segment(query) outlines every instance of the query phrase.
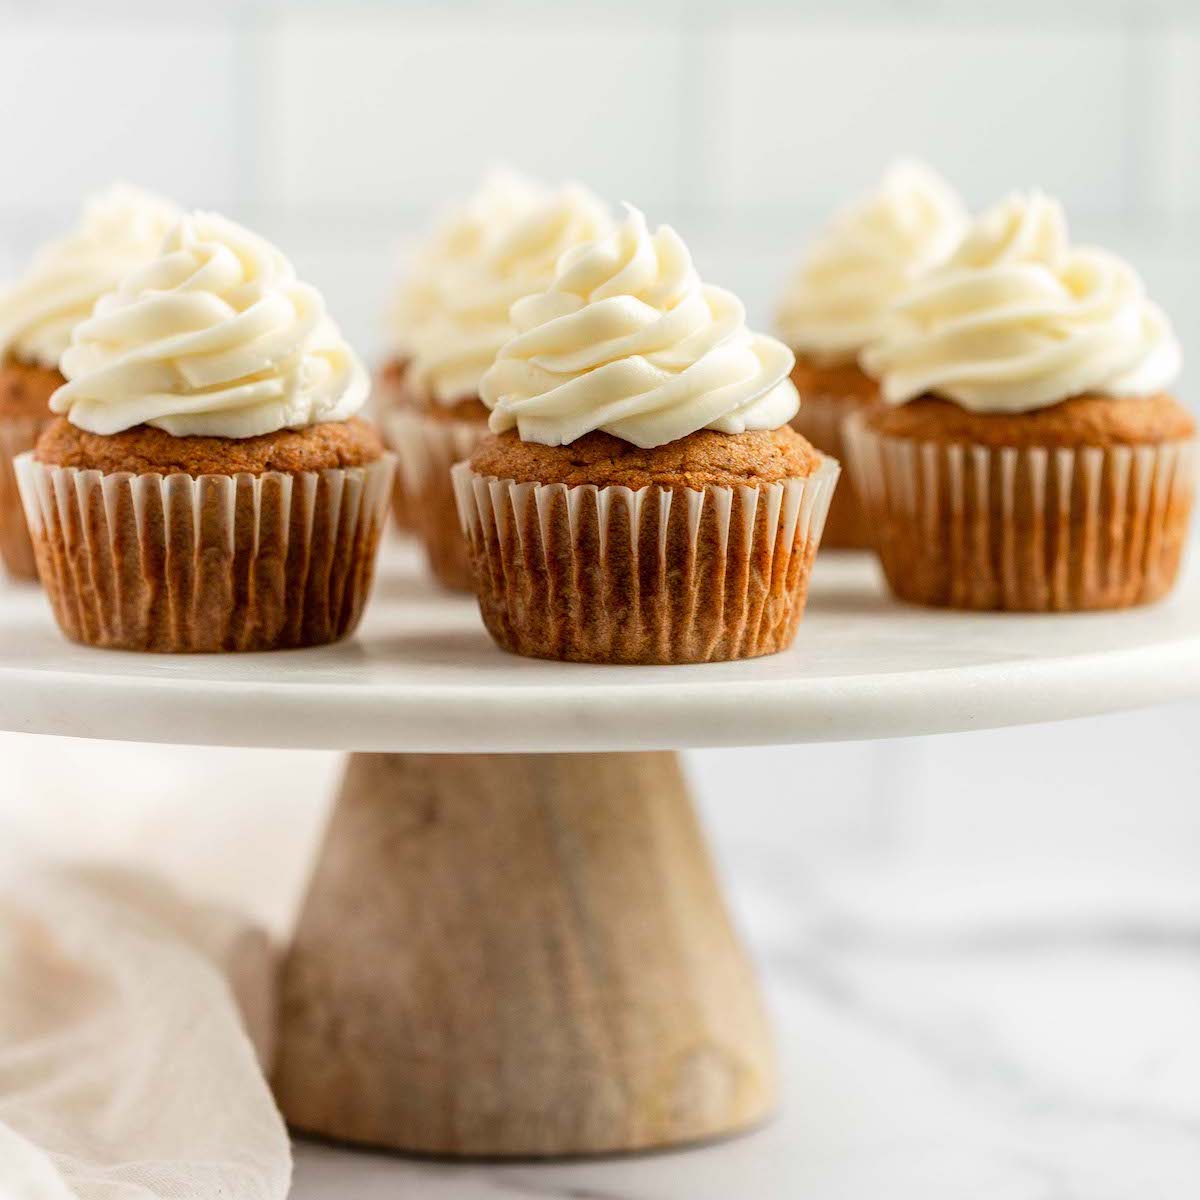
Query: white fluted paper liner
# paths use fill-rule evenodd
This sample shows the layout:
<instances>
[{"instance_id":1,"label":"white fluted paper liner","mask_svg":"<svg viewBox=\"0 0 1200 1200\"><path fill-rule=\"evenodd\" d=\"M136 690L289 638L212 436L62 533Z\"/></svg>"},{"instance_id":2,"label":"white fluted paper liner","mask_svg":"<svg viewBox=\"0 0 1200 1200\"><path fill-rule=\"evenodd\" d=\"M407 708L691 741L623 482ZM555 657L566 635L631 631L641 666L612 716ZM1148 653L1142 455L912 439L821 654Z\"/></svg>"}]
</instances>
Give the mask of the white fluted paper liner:
<instances>
[{"instance_id":1,"label":"white fluted paper liner","mask_svg":"<svg viewBox=\"0 0 1200 1200\"><path fill-rule=\"evenodd\" d=\"M33 448L39 435L53 418L48 412L45 417L34 418L30 417L0 420L0 555L9 574L16 579L37 580L37 569L34 554L27 527L13 463L18 455Z\"/></svg>"},{"instance_id":2,"label":"white fluted paper liner","mask_svg":"<svg viewBox=\"0 0 1200 1200\"><path fill-rule=\"evenodd\" d=\"M863 409L862 401L827 394L802 392L800 408L790 425L821 451L841 461L845 458L843 427L848 415ZM864 549L869 547L870 541L859 501L851 479L845 479L838 489L832 502L823 537L823 545L828 549Z\"/></svg>"},{"instance_id":3,"label":"white fluted paper liner","mask_svg":"<svg viewBox=\"0 0 1200 1200\"><path fill-rule=\"evenodd\" d=\"M393 465L390 454L366 466L317 472L211 475L110 473L41 464L28 452L16 458L15 468L41 578L63 632L74 640L97 646L160 651L262 650L323 644L343 637L356 627L369 593L379 538L386 519Z\"/></svg>"},{"instance_id":4,"label":"white fluted paper liner","mask_svg":"<svg viewBox=\"0 0 1200 1200\"><path fill-rule=\"evenodd\" d=\"M773 653L791 644L805 605L809 577L840 468L827 456L813 476L753 487L707 487L702 490L524 483L478 475L464 462L451 472L485 625L503 648L524 655L592 662L669 663L717 661Z\"/></svg>"},{"instance_id":5,"label":"white fluted paper liner","mask_svg":"<svg viewBox=\"0 0 1200 1200\"><path fill-rule=\"evenodd\" d=\"M410 404L409 391L405 386L406 364L394 360L383 364L376 374L370 400L372 420L380 429L390 449L395 450L394 435L390 427L390 419L395 412L401 411ZM401 533L412 533L416 531L415 521L401 475L398 469L394 475L392 502L393 527Z\"/></svg>"},{"instance_id":6,"label":"white fluted paper liner","mask_svg":"<svg viewBox=\"0 0 1200 1200\"><path fill-rule=\"evenodd\" d=\"M397 486L403 492L413 529L422 540L432 572L443 586L468 591L472 589L469 558L459 522L450 471L453 465L468 458L489 431L485 422L439 419L431 418L418 411L394 411L387 419L386 435L397 456Z\"/></svg>"},{"instance_id":7,"label":"white fluted paper liner","mask_svg":"<svg viewBox=\"0 0 1200 1200\"><path fill-rule=\"evenodd\" d=\"M1155 445L1065 448L1023 448L925 442L876 434L859 414L845 424L849 469L863 504L889 584L901 598L923 604L960 608L1023 611L1067 611L1125 607L1161 599L1175 583L1186 541L1195 488L1198 446L1192 439Z\"/></svg>"}]
</instances>

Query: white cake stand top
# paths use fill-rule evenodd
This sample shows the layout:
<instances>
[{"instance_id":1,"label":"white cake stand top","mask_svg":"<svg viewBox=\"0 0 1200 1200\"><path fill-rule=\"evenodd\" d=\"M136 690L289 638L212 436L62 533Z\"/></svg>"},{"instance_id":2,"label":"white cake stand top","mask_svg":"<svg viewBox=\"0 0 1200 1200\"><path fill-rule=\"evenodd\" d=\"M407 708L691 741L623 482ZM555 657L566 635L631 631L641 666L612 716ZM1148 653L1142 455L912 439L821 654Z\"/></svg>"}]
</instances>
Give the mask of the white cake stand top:
<instances>
[{"instance_id":1,"label":"white cake stand top","mask_svg":"<svg viewBox=\"0 0 1200 1200\"><path fill-rule=\"evenodd\" d=\"M1200 696L1200 570L1190 571L1171 601L1154 608L1107 614L1028 616L941 612L901 606L889 600L866 556L821 556L815 573L808 612L792 651L760 660L689 667L600 667L519 659L495 649L480 623L473 600L440 592L427 582L411 550L388 551L372 603L357 638L336 647L260 655L155 656L86 649L62 640L38 588L0 585L0 729L85 737L173 743L354 750L467 752L640 749L754 745L873 738L974 729L1074 717Z\"/></svg>"}]
</instances>

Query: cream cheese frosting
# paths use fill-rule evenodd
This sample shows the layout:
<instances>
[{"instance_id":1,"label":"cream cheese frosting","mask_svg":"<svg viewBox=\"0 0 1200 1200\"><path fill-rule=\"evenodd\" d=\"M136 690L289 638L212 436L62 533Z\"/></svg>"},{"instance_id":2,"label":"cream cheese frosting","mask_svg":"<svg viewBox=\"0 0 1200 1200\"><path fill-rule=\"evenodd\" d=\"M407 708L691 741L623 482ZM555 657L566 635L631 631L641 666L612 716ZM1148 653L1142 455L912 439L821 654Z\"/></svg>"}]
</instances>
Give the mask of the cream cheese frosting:
<instances>
[{"instance_id":1,"label":"cream cheese frosting","mask_svg":"<svg viewBox=\"0 0 1200 1200\"><path fill-rule=\"evenodd\" d=\"M92 316L76 327L60 367L69 382L55 392L49 406L79 427L97 434L113 434L144 423L174 435L242 438L349 418L363 406L369 390L368 373L326 313L324 301L315 288L298 280L290 262L271 243L216 214L196 212L183 218L168 235L157 258L125 275L115 290L98 300Z\"/></svg>"},{"instance_id":2,"label":"cream cheese frosting","mask_svg":"<svg viewBox=\"0 0 1200 1200\"><path fill-rule=\"evenodd\" d=\"M642 448L658 447L704 428L729 433L774 429L789 423L800 403L789 376L795 357L779 340L747 330L743 304L728 291L701 282L685 245L672 228L663 225L651 233L641 212L629 206L624 221L608 235L564 254L551 287L514 304L511 315L517 334L505 344L481 383L480 396L492 412L489 425L496 433L515 427L523 441L565 446L588 432L602 430Z\"/></svg>"},{"instance_id":3,"label":"cream cheese frosting","mask_svg":"<svg viewBox=\"0 0 1200 1200\"><path fill-rule=\"evenodd\" d=\"M862 355L863 368L880 380L883 400L896 405L925 394L938 395L976 412L1017 413L1042 408L1083 393L1129 396L1150 395L1168 386L1179 373L1181 350L1165 314L1147 298L1142 283L1129 264L1103 249L1070 245L1065 215L1058 202L1038 192L1013 195L981 215L952 257L897 301L877 342Z\"/></svg>"},{"instance_id":4,"label":"cream cheese frosting","mask_svg":"<svg viewBox=\"0 0 1200 1200\"><path fill-rule=\"evenodd\" d=\"M152 259L182 212L171 202L129 184L116 184L86 202L79 225L65 236L46 245L36 254L24 276L0 294L0 361L9 356L53 369L70 342L72 329L91 313L95 300L114 287L128 270Z\"/></svg>"},{"instance_id":5,"label":"cream cheese frosting","mask_svg":"<svg viewBox=\"0 0 1200 1200\"><path fill-rule=\"evenodd\" d=\"M606 206L585 188L570 183L554 191L542 190L526 207L516 204L510 214L480 228L477 245L460 254L443 257L429 276L430 291L426 301L426 316L413 324L407 341L411 355L408 377L417 393L446 406L477 395L482 375L513 332L509 314L513 302L550 286L559 257L578 244L593 240L611 228L611 216Z\"/></svg>"},{"instance_id":6,"label":"cream cheese frosting","mask_svg":"<svg viewBox=\"0 0 1200 1200\"><path fill-rule=\"evenodd\" d=\"M488 174L479 188L468 200L453 207L437 221L428 237L417 246L390 310L391 345L397 356L408 359L418 330L436 314L438 303L438 282L442 275L462 269L463 264L482 251L487 239L494 231L511 227L516 221L532 212L545 197L545 189L529 178L511 169L497 169Z\"/></svg>"},{"instance_id":7,"label":"cream cheese frosting","mask_svg":"<svg viewBox=\"0 0 1200 1200\"><path fill-rule=\"evenodd\" d=\"M853 362L860 350L879 334L889 302L952 252L967 226L967 211L955 191L929 167L914 161L902 161L889 168L876 189L838 214L810 248L786 288L776 318L777 332L795 351L825 362Z\"/></svg>"}]
</instances>

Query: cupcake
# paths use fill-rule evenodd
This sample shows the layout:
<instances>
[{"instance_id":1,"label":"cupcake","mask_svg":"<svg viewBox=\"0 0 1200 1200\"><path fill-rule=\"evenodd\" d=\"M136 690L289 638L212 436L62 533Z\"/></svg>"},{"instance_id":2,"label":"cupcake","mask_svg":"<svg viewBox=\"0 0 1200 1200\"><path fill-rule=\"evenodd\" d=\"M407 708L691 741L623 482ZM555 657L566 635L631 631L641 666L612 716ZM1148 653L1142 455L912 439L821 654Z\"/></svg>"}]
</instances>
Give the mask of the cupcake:
<instances>
[{"instance_id":1,"label":"cupcake","mask_svg":"<svg viewBox=\"0 0 1200 1200\"><path fill-rule=\"evenodd\" d=\"M513 203L508 216L479 231L478 244L468 253L445 257L430 274L423 316L408 327L409 357L404 377L405 403L393 409L387 423L390 441L396 450L402 489L435 577L446 587L469 590L471 582L466 549L457 518L449 467L467 457L487 431L488 412L478 397L481 377L512 332L508 313L512 303L550 285L558 259L565 251L608 230L612 224L606 207L583 187L568 184L555 191L540 190L527 207Z\"/></svg>"},{"instance_id":2,"label":"cupcake","mask_svg":"<svg viewBox=\"0 0 1200 1200\"><path fill-rule=\"evenodd\" d=\"M883 406L853 418L847 430L852 468L888 581L897 596L916 603L960 608L1053 611L1119 608L1154 601L1168 592L1177 576L1194 494L1195 425L1190 413L1167 392L1180 367L1180 349L1165 315L1148 298L1131 266L1102 249L1071 246L1062 207L1042 194L1013 195L978 219L952 258L900 298L862 363L880 381Z\"/></svg>"},{"instance_id":3,"label":"cupcake","mask_svg":"<svg viewBox=\"0 0 1200 1200\"><path fill-rule=\"evenodd\" d=\"M700 283L685 245L669 227L651 234L641 213L632 208L615 231L565 254L550 288L512 306L513 335L479 386L492 432L452 471L484 622L505 650L536 657L606 663L692 663L750 657L783 650L795 635L838 466L788 426L799 400L789 377L793 356L781 342L747 331L741 301L720 288Z\"/></svg>"},{"instance_id":4,"label":"cupcake","mask_svg":"<svg viewBox=\"0 0 1200 1200\"><path fill-rule=\"evenodd\" d=\"M374 400L378 422L392 440L392 414L415 407L406 384L416 333L437 311L439 279L446 273L462 271L463 266L481 253L492 230L509 228L534 210L545 194L534 182L511 170L497 170L489 174L478 191L466 202L455 207L437 222L429 237L417 247L389 311L388 332L390 352L377 373ZM405 488L403 471L395 474L393 509L395 523L400 529L416 532L416 515Z\"/></svg>"},{"instance_id":5,"label":"cupcake","mask_svg":"<svg viewBox=\"0 0 1200 1200\"><path fill-rule=\"evenodd\" d=\"M50 418L48 399L64 381L58 370L59 358L68 345L73 327L89 315L96 299L116 285L124 272L153 258L179 213L168 201L128 185L117 184L86 203L78 228L40 250L21 279L0 293L0 554L9 573L16 578L37 579L36 567L11 462L16 455L31 448Z\"/></svg>"},{"instance_id":6,"label":"cupcake","mask_svg":"<svg viewBox=\"0 0 1200 1200\"><path fill-rule=\"evenodd\" d=\"M355 416L370 390L365 370L327 315L322 298L272 245L223 217L198 212L183 218L167 237L157 259L128 273L75 330L60 365L67 382L50 398L56 418L15 465L39 572L59 624L66 636L89 645L153 651L267 650L332 642L354 629L367 596L390 489L391 463L372 427Z\"/></svg>"},{"instance_id":7,"label":"cupcake","mask_svg":"<svg viewBox=\"0 0 1200 1200\"><path fill-rule=\"evenodd\" d=\"M954 191L931 169L917 162L901 162L892 167L874 190L837 215L812 246L788 284L777 312L777 332L797 356L792 378L803 401L794 426L821 450L840 460L844 454L842 427L847 416L877 402L878 386L858 365L859 354L878 334L886 310L894 298L953 251L966 226L966 211ZM869 546L868 532L854 487L842 485L832 503L822 544L829 548L860 549Z\"/></svg>"}]
</instances>

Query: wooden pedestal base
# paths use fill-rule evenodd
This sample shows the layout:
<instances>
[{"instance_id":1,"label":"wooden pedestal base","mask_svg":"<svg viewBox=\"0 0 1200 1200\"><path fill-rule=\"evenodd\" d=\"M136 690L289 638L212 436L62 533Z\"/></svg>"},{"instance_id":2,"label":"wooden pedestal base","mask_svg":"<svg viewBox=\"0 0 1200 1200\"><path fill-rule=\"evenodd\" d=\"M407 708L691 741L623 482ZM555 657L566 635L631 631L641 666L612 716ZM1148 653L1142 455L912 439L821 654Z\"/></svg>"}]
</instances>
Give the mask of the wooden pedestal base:
<instances>
[{"instance_id":1,"label":"wooden pedestal base","mask_svg":"<svg viewBox=\"0 0 1200 1200\"><path fill-rule=\"evenodd\" d=\"M558 1156L664 1147L731 1133L759 1122L774 1103L774 1054L756 983L730 921L674 754L591 755L353 755L284 974L281 1043L275 1083L279 1102L293 1127L335 1138L412 1152L469 1156Z\"/></svg>"}]
</instances>

